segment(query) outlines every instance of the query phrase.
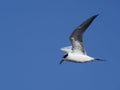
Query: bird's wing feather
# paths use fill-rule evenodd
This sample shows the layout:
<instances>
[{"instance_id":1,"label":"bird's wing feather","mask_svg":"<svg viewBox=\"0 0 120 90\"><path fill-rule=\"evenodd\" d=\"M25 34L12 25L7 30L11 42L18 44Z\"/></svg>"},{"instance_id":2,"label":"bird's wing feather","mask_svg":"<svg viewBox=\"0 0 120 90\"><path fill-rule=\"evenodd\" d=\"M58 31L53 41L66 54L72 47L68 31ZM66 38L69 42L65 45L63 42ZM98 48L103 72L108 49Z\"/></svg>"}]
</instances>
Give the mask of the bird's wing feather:
<instances>
[{"instance_id":1,"label":"bird's wing feather","mask_svg":"<svg viewBox=\"0 0 120 90\"><path fill-rule=\"evenodd\" d=\"M77 53L77 52L82 54L86 54L84 49L83 38L83 34L92 22L98 15L95 15L91 17L84 22L76 28L73 32L70 37L70 40L72 44L73 48L73 52Z\"/></svg>"},{"instance_id":2,"label":"bird's wing feather","mask_svg":"<svg viewBox=\"0 0 120 90\"><path fill-rule=\"evenodd\" d=\"M61 48L62 51L67 52L67 53L72 52L72 46L69 46Z\"/></svg>"}]
</instances>

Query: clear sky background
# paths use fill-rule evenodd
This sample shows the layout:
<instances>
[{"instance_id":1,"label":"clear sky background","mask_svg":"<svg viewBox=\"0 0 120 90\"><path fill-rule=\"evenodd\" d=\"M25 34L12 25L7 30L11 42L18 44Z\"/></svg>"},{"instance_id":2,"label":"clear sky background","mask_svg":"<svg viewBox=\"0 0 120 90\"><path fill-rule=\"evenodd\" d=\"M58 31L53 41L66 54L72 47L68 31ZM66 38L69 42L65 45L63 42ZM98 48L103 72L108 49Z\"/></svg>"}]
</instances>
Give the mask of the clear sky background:
<instances>
[{"instance_id":1,"label":"clear sky background","mask_svg":"<svg viewBox=\"0 0 120 90\"><path fill-rule=\"evenodd\" d=\"M0 3L0 90L120 90L120 46L120 0L1 0ZM61 49L59 48L70 45L69 38L72 31L80 24L87 19L93 15L100 13L100 14L94 21L88 29L88 31L86 31L84 40L85 46L87 52L90 56L103 58L107 60L106 62L102 62L96 61L82 64L78 63L64 62L61 66L59 63L62 57L65 53L59 50Z\"/></svg>"}]
</instances>

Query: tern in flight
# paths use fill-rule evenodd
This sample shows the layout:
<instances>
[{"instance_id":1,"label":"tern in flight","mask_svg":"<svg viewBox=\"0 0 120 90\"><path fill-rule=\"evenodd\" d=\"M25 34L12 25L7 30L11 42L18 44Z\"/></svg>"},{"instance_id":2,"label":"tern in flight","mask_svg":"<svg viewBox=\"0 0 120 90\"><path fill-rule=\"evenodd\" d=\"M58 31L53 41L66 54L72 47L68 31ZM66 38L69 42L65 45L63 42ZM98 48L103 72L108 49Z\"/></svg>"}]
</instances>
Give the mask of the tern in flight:
<instances>
[{"instance_id":1,"label":"tern in flight","mask_svg":"<svg viewBox=\"0 0 120 90\"><path fill-rule=\"evenodd\" d=\"M63 61L67 61L81 63L97 60L104 61L103 59L91 57L92 56L88 56L84 49L83 39L83 35L86 30L92 22L98 15L95 15L91 17L84 22L75 29L71 35L70 38L69 38L72 44L72 46L68 46L60 49L65 52L67 53L65 54L60 62L60 65Z\"/></svg>"}]
</instances>

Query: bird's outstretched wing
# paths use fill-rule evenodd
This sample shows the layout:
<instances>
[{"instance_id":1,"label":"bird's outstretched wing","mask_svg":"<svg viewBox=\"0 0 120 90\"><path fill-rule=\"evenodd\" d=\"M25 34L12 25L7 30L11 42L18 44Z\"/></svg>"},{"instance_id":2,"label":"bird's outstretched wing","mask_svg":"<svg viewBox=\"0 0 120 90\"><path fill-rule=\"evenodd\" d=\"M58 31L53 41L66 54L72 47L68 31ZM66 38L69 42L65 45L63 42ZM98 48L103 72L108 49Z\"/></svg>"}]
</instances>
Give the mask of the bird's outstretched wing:
<instances>
[{"instance_id":1,"label":"bird's outstretched wing","mask_svg":"<svg viewBox=\"0 0 120 90\"><path fill-rule=\"evenodd\" d=\"M67 53L72 52L72 46L69 46L61 48L62 51L67 52Z\"/></svg>"},{"instance_id":2,"label":"bird's outstretched wing","mask_svg":"<svg viewBox=\"0 0 120 90\"><path fill-rule=\"evenodd\" d=\"M83 40L83 34L92 22L98 15L95 15L91 17L84 22L76 28L73 32L70 37L70 41L71 41L73 48L73 52L77 53L77 52L82 54L86 54L84 49Z\"/></svg>"}]
</instances>

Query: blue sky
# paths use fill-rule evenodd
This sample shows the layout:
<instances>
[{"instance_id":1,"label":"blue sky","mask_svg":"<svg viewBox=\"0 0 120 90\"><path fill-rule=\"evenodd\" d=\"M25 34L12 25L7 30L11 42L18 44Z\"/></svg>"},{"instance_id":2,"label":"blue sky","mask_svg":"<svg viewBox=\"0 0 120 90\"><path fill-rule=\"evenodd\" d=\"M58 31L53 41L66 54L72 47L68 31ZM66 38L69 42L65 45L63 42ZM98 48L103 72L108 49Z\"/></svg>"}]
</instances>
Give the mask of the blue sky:
<instances>
[{"instance_id":1,"label":"blue sky","mask_svg":"<svg viewBox=\"0 0 120 90\"><path fill-rule=\"evenodd\" d=\"M120 35L120 27L119 23L120 19L119 5L120 1L118 0L102 0L98 1L94 0L5 0L1 0L0 3L0 90L120 90L120 59L119 61L120 55L119 51L120 41L119 43ZM74 29L85 20L91 16L99 13L100 14L94 21L88 29L84 36L85 36L84 40L85 46L87 53L91 56L104 58L108 61L104 62L96 62L98 61L87 63L81 64L75 63L65 62L61 65L58 64L65 52L60 51L60 48L66 46L70 45L69 36Z\"/></svg>"}]
</instances>

